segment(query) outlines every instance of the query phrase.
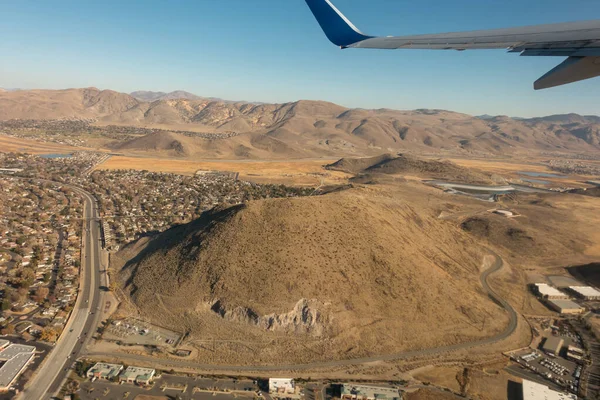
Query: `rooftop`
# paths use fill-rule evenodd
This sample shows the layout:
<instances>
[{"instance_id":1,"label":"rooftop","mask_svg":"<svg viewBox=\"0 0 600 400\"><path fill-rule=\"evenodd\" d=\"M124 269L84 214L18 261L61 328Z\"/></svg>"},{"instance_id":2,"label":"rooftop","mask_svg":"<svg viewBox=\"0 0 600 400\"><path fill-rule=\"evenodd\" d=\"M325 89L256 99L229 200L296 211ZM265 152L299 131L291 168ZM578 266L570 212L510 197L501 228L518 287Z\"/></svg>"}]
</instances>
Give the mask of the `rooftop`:
<instances>
[{"instance_id":1,"label":"rooftop","mask_svg":"<svg viewBox=\"0 0 600 400\"><path fill-rule=\"evenodd\" d=\"M579 294L586 297L600 297L600 291L599 291L592 287L588 286L570 286L569 288Z\"/></svg>"},{"instance_id":2,"label":"rooftop","mask_svg":"<svg viewBox=\"0 0 600 400\"><path fill-rule=\"evenodd\" d=\"M582 309L582 307L578 304L570 300L550 300L548 301L555 305L561 309Z\"/></svg>"},{"instance_id":3,"label":"rooftop","mask_svg":"<svg viewBox=\"0 0 600 400\"><path fill-rule=\"evenodd\" d=\"M363 396L368 398L385 399L400 398L398 389L387 387L371 386L365 385L361 385L343 384L342 395L356 395Z\"/></svg>"},{"instance_id":4,"label":"rooftop","mask_svg":"<svg viewBox=\"0 0 600 400\"><path fill-rule=\"evenodd\" d=\"M152 377L155 373L155 370L150 368L145 368L130 366L119 376L123 379L128 379L132 378L137 379L138 377L143 379Z\"/></svg>"},{"instance_id":5,"label":"rooftop","mask_svg":"<svg viewBox=\"0 0 600 400\"><path fill-rule=\"evenodd\" d=\"M12 344L10 344L0 352L0 360L6 361L0 369L0 388L8 388L31 360L34 356L35 351L35 347L31 346ZM5 342L9 342L2 339L2 344L6 345Z\"/></svg>"},{"instance_id":6,"label":"rooftop","mask_svg":"<svg viewBox=\"0 0 600 400\"><path fill-rule=\"evenodd\" d=\"M12 344L0 351L0 360L5 361L9 360L22 353L34 354L36 348L32 346Z\"/></svg>"},{"instance_id":7,"label":"rooftop","mask_svg":"<svg viewBox=\"0 0 600 400\"><path fill-rule=\"evenodd\" d=\"M570 394L566 394L558 392L552 390L546 386L534 382L523 380L523 400L577 400L577 396Z\"/></svg>"},{"instance_id":8,"label":"rooftop","mask_svg":"<svg viewBox=\"0 0 600 400\"><path fill-rule=\"evenodd\" d=\"M557 296L566 296L564 293L553 287L547 284L543 283L537 283L539 284L535 284L540 294L544 296L550 296L548 297Z\"/></svg>"}]
</instances>

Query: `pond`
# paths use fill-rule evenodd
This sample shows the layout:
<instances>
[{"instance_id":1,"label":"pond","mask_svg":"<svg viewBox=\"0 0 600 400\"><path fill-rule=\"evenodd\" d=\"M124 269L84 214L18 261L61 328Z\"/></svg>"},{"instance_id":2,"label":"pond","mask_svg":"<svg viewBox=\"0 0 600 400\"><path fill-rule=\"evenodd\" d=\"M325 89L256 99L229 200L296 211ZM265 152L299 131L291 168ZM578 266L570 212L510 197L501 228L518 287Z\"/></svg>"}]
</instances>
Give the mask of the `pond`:
<instances>
[{"instance_id":1,"label":"pond","mask_svg":"<svg viewBox=\"0 0 600 400\"><path fill-rule=\"evenodd\" d=\"M534 177L556 178L567 178L567 176L565 175L556 174L540 172L524 171L518 171L517 173L521 175L529 176Z\"/></svg>"},{"instance_id":2,"label":"pond","mask_svg":"<svg viewBox=\"0 0 600 400\"><path fill-rule=\"evenodd\" d=\"M72 154L60 154L53 153L49 154L44 154L40 155L40 157L50 159L67 158L71 158L72 156Z\"/></svg>"}]
</instances>

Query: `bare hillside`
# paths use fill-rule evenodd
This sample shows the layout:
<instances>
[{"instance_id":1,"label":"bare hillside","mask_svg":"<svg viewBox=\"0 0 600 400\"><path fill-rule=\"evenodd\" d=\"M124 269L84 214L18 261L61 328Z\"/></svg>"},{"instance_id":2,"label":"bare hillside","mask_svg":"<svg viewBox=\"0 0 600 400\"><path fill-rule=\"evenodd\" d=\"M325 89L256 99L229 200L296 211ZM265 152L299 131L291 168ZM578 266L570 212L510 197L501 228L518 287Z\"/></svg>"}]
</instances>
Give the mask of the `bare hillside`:
<instances>
[{"instance_id":1,"label":"bare hillside","mask_svg":"<svg viewBox=\"0 0 600 400\"><path fill-rule=\"evenodd\" d=\"M490 176L472 169L459 166L451 162L443 160L428 159L407 154L401 154L395 155L385 154L376 157L358 158L344 158L332 164L326 166L326 169L335 170L351 173L358 175L364 180L367 176L370 180L372 175L382 174L389 175L398 175L411 176L429 179L441 179L456 182L492 184L493 181Z\"/></svg>"},{"instance_id":2,"label":"bare hillside","mask_svg":"<svg viewBox=\"0 0 600 400\"><path fill-rule=\"evenodd\" d=\"M302 101L280 104L258 104L203 98L180 91L171 93L153 92L134 92L136 98L124 93L88 88L80 89L0 92L0 120L23 119L90 118L101 124L109 124L152 127L181 130L198 130L218 132L252 133L284 143L291 151L306 150L311 156L350 155L370 155L410 150L426 152L436 151L474 153L526 152L532 150L557 151L597 151L600 147L600 118L574 115L554 116L525 120L506 117L488 117L484 119L444 110L425 110L403 111L384 109L373 110L351 109L323 101ZM240 157L230 152L227 157Z\"/></svg>"},{"instance_id":3,"label":"bare hillside","mask_svg":"<svg viewBox=\"0 0 600 400\"><path fill-rule=\"evenodd\" d=\"M422 210L420 205L368 189L355 189L317 197L258 201L208 213L192 223L174 228L153 238L140 240L120 251L116 258L122 267L119 277L121 286L141 314L159 323L190 332L190 343L208 337L215 338L219 344L219 360L237 363L305 362L318 359L347 358L455 343L488 336L501 330L507 322L506 314L482 292L478 278L483 255L478 245L455 224L439 220L433 212Z\"/></svg>"}]
</instances>

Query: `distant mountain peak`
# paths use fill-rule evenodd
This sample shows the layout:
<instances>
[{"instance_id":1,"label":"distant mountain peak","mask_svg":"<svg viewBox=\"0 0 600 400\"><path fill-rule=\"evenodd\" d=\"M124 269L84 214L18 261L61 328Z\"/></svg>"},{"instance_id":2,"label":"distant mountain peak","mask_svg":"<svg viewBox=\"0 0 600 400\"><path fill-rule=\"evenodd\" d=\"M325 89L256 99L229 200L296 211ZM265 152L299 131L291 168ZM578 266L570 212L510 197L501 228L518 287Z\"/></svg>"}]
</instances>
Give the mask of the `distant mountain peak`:
<instances>
[{"instance_id":1,"label":"distant mountain peak","mask_svg":"<svg viewBox=\"0 0 600 400\"><path fill-rule=\"evenodd\" d=\"M175 100L179 99L194 100L201 100L201 97L189 92L181 90L172 91L172 92L140 91L135 91L129 94L133 97L139 100L146 102L152 102L160 100Z\"/></svg>"}]
</instances>

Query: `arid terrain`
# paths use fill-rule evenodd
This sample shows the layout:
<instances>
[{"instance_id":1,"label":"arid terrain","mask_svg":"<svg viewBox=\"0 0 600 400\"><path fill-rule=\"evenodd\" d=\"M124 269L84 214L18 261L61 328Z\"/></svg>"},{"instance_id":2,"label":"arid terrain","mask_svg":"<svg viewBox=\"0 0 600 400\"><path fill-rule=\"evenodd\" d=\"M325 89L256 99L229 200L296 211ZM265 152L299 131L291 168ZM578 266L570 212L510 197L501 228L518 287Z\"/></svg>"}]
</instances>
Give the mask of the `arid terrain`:
<instances>
[{"instance_id":1,"label":"arid terrain","mask_svg":"<svg viewBox=\"0 0 600 400\"><path fill-rule=\"evenodd\" d=\"M111 224L125 230L110 256L111 296L116 295L112 319L137 318L182 335L181 348L192 351L184 359L168 351L107 340L98 341L90 350L95 357L169 367L178 359L186 371L206 371L207 365L232 374L247 366L251 372L294 371L304 378L411 379L433 385L407 396L415 400L455 398L457 393L480 399L504 399L509 375L502 352L531 345L533 337L527 318L556 315L529 292L527 284L543 281L549 276L572 276L597 286L600 254L600 200L594 182L599 180L600 118L570 114L523 120L506 117L479 118L443 110L360 110L315 100L273 105L226 101L179 91L170 93L141 91L128 94L90 88L55 91L0 91L0 152L39 154L85 154L98 162L88 169L103 213L110 210ZM236 197L224 189L218 201L207 183L229 187L267 183L278 189L281 185L302 186L276 196ZM143 178L159 183L146 192L136 185ZM474 196L491 186L498 190L484 200ZM464 185L463 192L442 186L438 182ZM180 194L163 196L166 182ZM171 217L156 225L159 213ZM599 327L597 318L589 320L593 330ZM448 351L426 351L452 345ZM511 211L510 218L493 212ZM485 279L486 271L499 268Z\"/></svg>"},{"instance_id":2,"label":"arid terrain","mask_svg":"<svg viewBox=\"0 0 600 400\"><path fill-rule=\"evenodd\" d=\"M151 152L170 157L195 157L233 159L332 157L348 155L376 155L386 152L410 151L478 155L489 154L523 154L531 150L544 151L597 151L600 145L600 120L596 117L586 117L573 114L523 120L505 117L481 118L443 110L419 110L411 111L350 109L324 101L303 101L281 104L257 104L196 97L188 94L138 94L136 98L128 94L92 88L81 89L14 91L0 92L0 120L21 119L37 120L52 119L70 119L85 120L96 126L133 126L162 129L145 137L135 137L125 143L104 143L113 149L130 152ZM209 138L180 133L185 131L211 133L217 136Z\"/></svg>"}]
</instances>

